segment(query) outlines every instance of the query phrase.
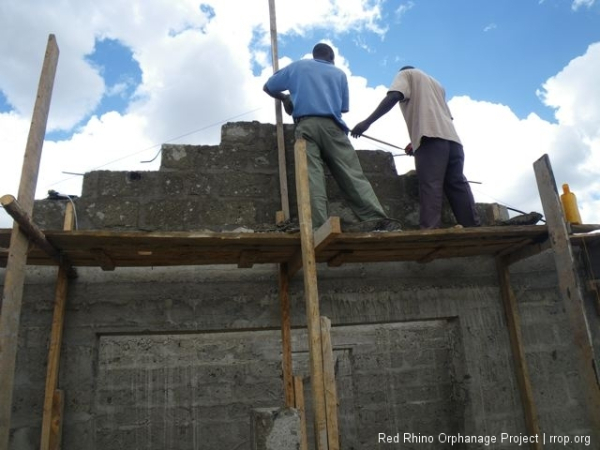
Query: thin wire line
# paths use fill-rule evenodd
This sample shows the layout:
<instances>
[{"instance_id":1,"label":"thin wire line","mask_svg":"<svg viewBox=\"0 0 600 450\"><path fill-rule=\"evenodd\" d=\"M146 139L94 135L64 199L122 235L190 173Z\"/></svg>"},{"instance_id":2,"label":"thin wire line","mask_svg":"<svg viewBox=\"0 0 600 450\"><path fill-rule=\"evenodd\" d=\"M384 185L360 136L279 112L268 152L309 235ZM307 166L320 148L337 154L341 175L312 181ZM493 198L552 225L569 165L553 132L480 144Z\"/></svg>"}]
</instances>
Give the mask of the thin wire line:
<instances>
[{"instance_id":1,"label":"thin wire line","mask_svg":"<svg viewBox=\"0 0 600 450\"><path fill-rule=\"evenodd\" d=\"M203 131L214 126L222 124L229 121L240 117L257 111L263 108L261 107L236 116L234 116L229 118L206 126L202 128L182 135L165 142L173 141L182 138L200 131ZM149 163L154 161L162 152L162 147L157 153L151 160L145 161L139 161L142 163ZM157 145L162 145L161 143Z\"/></svg>"},{"instance_id":2,"label":"thin wire line","mask_svg":"<svg viewBox=\"0 0 600 450\"><path fill-rule=\"evenodd\" d=\"M141 150L133 152L122 157L92 168L88 171L93 171L131 157L138 154L160 146L164 143L168 143L199 132L207 129L227 122L232 120L252 113L262 109L262 107L260 107L211 124L203 127L163 141L161 144L154 144ZM81 175L77 175L72 177L66 178L47 185L44 187L51 187L72 179ZM162 148L150 161L139 161L142 163L146 163L154 161L161 152Z\"/></svg>"}]
</instances>

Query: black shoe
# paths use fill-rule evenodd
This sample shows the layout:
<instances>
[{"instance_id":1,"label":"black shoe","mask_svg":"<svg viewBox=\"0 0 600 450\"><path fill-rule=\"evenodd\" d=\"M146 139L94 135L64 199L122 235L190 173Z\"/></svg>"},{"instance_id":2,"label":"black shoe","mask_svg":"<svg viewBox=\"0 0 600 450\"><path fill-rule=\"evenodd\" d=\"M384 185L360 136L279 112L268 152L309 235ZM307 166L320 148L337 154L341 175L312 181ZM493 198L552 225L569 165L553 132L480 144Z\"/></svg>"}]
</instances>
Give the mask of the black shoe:
<instances>
[{"instance_id":1,"label":"black shoe","mask_svg":"<svg viewBox=\"0 0 600 450\"><path fill-rule=\"evenodd\" d=\"M394 232L402 231L401 227L400 222L394 219L387 218L387 219L380 220L377 227L374 231L385 231L389 232L396 231Z\"/></svg>"},{"instance_id":2,"label":"black shoe","mask_svg":"<svg viewBox=\"0 0 600 450\"><path fill-rule=\"evenodd\" d=\"M401 231L401 227L399 221L389 218L384 219L380 219L370 220L364 221L346 226L343 230L345 232L371 232L394 231Z\"/></svg>"}]
</instances>

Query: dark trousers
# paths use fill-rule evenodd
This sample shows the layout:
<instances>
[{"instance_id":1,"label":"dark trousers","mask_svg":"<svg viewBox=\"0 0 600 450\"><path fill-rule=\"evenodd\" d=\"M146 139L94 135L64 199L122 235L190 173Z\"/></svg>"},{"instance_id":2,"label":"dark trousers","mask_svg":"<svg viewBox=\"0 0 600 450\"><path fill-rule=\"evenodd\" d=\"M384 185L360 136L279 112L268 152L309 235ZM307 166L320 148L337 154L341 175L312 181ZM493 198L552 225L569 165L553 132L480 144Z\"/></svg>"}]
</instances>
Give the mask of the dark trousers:
<instances>
[{"instance_id":1,"label":"dark trousers","mask_svg":"<svg viewBox=\"0 0 600 450\"><path fill-rule=\"evenodd\" d=\"M452 141L436 138L423 138L420 145L415 153L416 170L419 183L420 209L420 228L424 229L439 228L441 224L443 197L445 193L455 217L458 223L465 227L472 227L481 225L470 186L463 173L464 161L464 154L462 145Z\"/></svg>"}]
</instances>

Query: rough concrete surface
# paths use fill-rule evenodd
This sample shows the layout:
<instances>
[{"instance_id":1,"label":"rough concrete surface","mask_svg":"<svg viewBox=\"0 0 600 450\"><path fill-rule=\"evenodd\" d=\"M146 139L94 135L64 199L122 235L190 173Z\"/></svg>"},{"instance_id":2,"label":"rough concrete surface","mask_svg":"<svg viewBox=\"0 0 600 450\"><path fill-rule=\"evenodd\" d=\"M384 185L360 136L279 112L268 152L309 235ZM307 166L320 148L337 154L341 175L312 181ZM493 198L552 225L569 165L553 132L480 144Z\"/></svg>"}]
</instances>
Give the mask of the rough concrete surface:
<instances>
[{"instance_id":1,"label":"rough concrete surface","mask_svg":"<svg viewBox=\"0 0 600 450\"><path fill-rule=\"evenodd\" d=\"M301 426L300 417L297 410L285 408L257 408L252 411L252 425L253 435L252 450L301 450L300 443Z\"/></svg>"},{"instance_id":2,"label":"rough concrete surface","mask_svg":"<svg viewBox=\"0 0 600 450\"><path fill-rule=\"evenodd\" d=\"M272 264L246 269L218 266L122 269L107 273L98 268L81 268L69 287L59 385L66 395L62 445L66 449L106 450L129 449L226 450L251 449L259 430L253 426L253 411L283 407L280 317L277 270ZM438 260L425 264L413 262L351 264L336 268L318 265L321 314L330 318L339 402L340 441L344 450L525 448L514 443L454 445L439 442L439 435L495 437L525 435L526 429L494 259L481 257ZM255 123L237 123L224 125L221 146L163 146L162 166L158 172L95 172L85 175L83 196L75 201L81 228L176 230L254 228L273 221L278 207L275 126ZM577 370L575 345L559 288L551 250L511 266L511 280L519 308L525 352L541 429L546 435L590 437L592 430L585 404L586 386ZM56 268L29 267L27 273L19 342L10 450L38 449ZM383 152L360 152L361 161L388 211L408 228L416 226L416 187L412 175L397 176L391 156ZM302 277L297 275L291 282L293 372L304 380L309 440L312 446L310 377ZM33 219L47 228L61 227L64 201L38 201ZM596 297L586 290L590 326L598 346ZM592 267L598 267L598 249L581 256L580 275L591 255ZM344 212L343 200L332 184L332 209ZM599 441L589 445L548 445L544 448L600 448ZM266 439L278 434L262 433L265 448L287 449ZM384 442L407 433L410 442ZM292 140L288 126L285 140ZM490 205L479 205L487 213Z\"/></svg>"}]
</instances>

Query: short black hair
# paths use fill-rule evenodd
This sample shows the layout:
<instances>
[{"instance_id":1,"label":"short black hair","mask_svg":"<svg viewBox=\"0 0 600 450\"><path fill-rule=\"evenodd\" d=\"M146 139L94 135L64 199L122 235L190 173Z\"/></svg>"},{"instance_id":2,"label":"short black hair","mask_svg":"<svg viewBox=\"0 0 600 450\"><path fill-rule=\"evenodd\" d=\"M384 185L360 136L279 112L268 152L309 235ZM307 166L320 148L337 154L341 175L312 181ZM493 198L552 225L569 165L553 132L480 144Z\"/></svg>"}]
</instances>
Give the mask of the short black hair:
<instances>
[{"instance_id":1,"label":"short black hair","mask_svg":"<svg viewBox=\"0 0 600 450\"><path fill-rule=\"evenodd\" d=\"M334 52L332 48L328 45L324 43L319 43L314 46L312 53L314 59L319 59L329 61L334 61Z\"/></svg>"},{"instance_id":2,"label":"short black hair","mask_svg":"<svg viewBox=\"0 0 600 450\"><path fill-rule=\"evenodd\" d=\"M398 71L401 71L411 69L415 69L415 67L414 66L406 65L408 66L404 66Z\"/></svg>"}]
</instances>

